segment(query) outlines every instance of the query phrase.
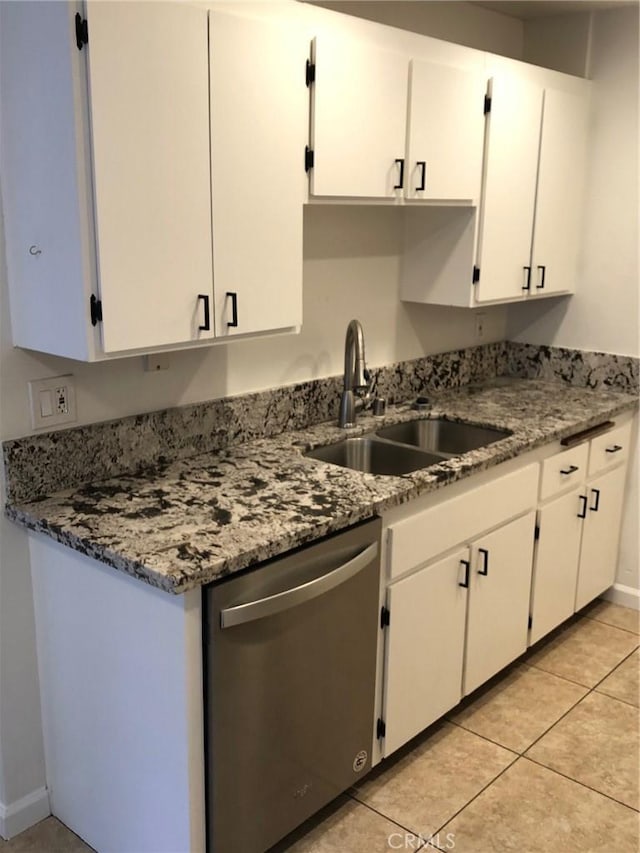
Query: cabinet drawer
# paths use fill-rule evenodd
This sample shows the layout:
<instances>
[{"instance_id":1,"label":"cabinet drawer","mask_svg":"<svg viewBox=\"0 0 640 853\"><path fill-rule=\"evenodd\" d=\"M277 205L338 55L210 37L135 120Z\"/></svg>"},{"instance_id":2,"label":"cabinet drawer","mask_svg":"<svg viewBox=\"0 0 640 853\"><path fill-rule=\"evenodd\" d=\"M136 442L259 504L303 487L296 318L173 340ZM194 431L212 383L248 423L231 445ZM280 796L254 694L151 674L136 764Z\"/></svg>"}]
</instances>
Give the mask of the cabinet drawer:
<instances>
[{"instance_id":1,"label":"cabinet drawer","mask_svg":"<svg viewBox=\"0 0 640 853\"><path fill-rule=\"evenodd\" d=\"M389 577L394 578L459 544L463 544L478 535L525 512L536 505L539 470L538 464L533 464L438 504L390 526L388 534Z\"/></svg>"},{"instance_id":2,"label":"cabinet drawer","mask_svg":"<svg viewBox=\"0 0 640 853\"><path fill-rule=\"evenodd\" d=\"M593 439L591 443L588 472L589 476L612 467L628 459L631 429L631 421L621 426L617 427L606 433Z\"/></svg>"},{"instance_id":3,"label":"cabinet drawer","mask_svg":"<svg viewBox=\"0 0 640 853\"><path fill-rule=\"evenodd\" d=\"M554 495L559 494L573 487L586 477L589 448L588 441L575 447L560 452L542 462L542 469L540 489L540 500L543 501Z\"/></svg>"}]
</instances>

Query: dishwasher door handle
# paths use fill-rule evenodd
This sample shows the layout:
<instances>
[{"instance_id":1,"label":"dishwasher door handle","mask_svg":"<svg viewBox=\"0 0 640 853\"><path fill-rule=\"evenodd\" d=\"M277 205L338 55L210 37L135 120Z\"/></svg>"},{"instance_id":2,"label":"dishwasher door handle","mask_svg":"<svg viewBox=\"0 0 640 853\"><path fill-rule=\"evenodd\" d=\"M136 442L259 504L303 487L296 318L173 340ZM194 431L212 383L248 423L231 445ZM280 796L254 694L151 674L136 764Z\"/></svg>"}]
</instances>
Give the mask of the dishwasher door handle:
<instances>
[{"instance_id":1,"label":"dishwasher door handle","mask_svg":"<svg viewBox=\"0 0 640 853\"><path fill-rule=\"evenodd\" d=\"M351 578L374 560L378 554L378 543L372 543L347 562L311 581L276 594L244 604L224 609L220 613L220 625L222 629L255 621L259 619L277 614L317 597L337 587Z\"/></svg>"}]
</instances>

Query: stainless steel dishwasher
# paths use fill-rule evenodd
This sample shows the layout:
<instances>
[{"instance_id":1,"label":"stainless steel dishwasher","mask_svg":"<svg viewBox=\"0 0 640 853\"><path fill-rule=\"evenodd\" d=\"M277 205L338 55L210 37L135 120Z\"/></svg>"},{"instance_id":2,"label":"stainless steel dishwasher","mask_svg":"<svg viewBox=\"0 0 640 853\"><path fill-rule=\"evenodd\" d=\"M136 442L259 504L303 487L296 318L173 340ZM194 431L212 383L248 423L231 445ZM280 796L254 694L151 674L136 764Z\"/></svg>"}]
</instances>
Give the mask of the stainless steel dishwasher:
<instances>
[{"instance_id":1,"label":"stainless steel dishwasher","mask_svg":"<svg viewBox=\"0 0 640 853\"><path fill-rule=\"evenodd\" d=\"M263 853L307 818L363 776L369 768L374 725L374 696L378 623L381 521L374 519L207 588L205 595L205 693L207 781L207 832L209 853Z\"/></svg>"}]
</instances>

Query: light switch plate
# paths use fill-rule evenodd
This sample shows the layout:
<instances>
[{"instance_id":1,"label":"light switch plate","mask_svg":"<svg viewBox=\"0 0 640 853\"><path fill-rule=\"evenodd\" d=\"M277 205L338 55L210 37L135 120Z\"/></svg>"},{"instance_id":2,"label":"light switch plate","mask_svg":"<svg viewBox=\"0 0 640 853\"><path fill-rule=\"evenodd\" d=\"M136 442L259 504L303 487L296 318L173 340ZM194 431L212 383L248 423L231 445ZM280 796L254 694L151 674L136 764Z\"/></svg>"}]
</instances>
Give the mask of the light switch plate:
<instances>
[{"instance_id":1,"label":"light switch plate","mask_svg":"<svg viewBox=\"0 0 640 853\"><path fill-rule=\"evenodd\" d=\"M46 429L68 423L73 423L77 421L75 387L74 380L72 374L30 381L28 384L30 401L31 420L33 429Z\"/></svg>"}]
</instances>

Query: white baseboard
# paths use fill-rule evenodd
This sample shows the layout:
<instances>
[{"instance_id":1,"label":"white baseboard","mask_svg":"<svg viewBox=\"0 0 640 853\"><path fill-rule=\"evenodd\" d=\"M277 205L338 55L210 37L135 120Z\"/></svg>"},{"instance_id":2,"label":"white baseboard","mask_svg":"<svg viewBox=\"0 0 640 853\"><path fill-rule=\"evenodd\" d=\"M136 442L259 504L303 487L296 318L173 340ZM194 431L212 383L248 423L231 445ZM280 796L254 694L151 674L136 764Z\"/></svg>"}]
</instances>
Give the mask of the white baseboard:
<instances>
[{"instance_id":1,"label":"white baseboard","mask_svg":"<svg viewBox=\"0 0 640 853\"><path fill-rule=\"evenodd\" d=\"M640 610L640 590L633 587L626 586L621 584L615 584L601 596L606 600L636 610Z\"/></svg>"},{"instance_id":2,"label":"white baseboard","mask_svg":"<svg viewBox=\"0 0 640 853\"><path fill-rule=\"evenodd\" d=\"M43 787L32 792L21 799L7 805L0 802L0 836L7 841L42 820L51 814L48 791Z\"/></svg>"}]
</instances>

